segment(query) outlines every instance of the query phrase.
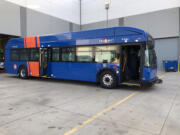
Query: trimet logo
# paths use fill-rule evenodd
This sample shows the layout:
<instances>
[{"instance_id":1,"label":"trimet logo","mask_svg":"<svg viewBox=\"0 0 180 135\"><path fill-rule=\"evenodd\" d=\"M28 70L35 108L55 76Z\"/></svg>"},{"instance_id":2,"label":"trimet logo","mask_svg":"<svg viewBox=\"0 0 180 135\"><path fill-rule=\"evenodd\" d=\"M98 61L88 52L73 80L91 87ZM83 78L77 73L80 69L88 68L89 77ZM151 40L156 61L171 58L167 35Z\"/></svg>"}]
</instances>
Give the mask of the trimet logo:
<instances>
[{"instance_id":1,"label":"trimet logo","mask_svg":"<svg viewBox=\"0 0 180 135\"><path fill-rule=\"evenodd\" d=\"M111 39L105 39L103 40L99 40L100 43L107 43L111 42Z\"/></svg>"},{"instance_id":2,"label":"trimet logo","mask_svg":"<svg viewBox=\"0 0 180 135\"><path fill-rule=\"evenodd\" d=\"M122 39L126 44L128 42L128 38L122 38Z\"/></svg>"}]
</instances>

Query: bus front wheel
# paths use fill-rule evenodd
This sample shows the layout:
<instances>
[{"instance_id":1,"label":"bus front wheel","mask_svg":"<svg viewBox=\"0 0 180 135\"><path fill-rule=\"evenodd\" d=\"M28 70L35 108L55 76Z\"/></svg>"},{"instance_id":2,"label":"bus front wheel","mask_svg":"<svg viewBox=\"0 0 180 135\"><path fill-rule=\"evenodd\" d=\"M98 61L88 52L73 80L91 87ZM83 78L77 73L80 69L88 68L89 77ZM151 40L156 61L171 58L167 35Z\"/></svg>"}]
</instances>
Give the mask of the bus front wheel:
<instances>
[{"instance_id":1,"label":"bus front wheel","mask_svg":"<svg viewBox=\"0 0 180 135\"><path fill-rule=\"evenodd\" d=\"M24 67L20 67L19 72L19 77L22 79L26 79L27 77L27 69L23 66Z\"/></svg>"},{"instance_id":2,"label":"bus front wheel","mask_svg":"<svg viewBox=\"0 0 180 135\"><path fill-rule=\"evenodd\" d=\"M117 78L115 74L111 71L105 71L101 73L100 78L100 83L101 87L109 89L115 88L117 85Z\"/></svg>"}]
</instances>

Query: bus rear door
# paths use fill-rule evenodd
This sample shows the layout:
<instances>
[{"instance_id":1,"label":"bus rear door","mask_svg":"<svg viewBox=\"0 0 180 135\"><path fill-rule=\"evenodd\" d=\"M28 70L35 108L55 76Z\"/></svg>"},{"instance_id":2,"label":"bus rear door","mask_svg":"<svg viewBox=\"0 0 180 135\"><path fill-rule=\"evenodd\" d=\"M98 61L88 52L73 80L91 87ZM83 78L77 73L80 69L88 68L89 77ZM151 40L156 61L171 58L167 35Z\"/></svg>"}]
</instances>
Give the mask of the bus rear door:
<instances>
[{"instance_id":1,"label":"bus rear door","mask_svg":"<svg viewBox=\"0 0 180 135\"><path fill-rule=\"evenodd\" d=\"M48 62L47 64L48 60L48 55L47 50L49 49L45 48L40 48L39 64L39 76L46 76L47 72L47 66Z\"/></svg>"}]
</instances>

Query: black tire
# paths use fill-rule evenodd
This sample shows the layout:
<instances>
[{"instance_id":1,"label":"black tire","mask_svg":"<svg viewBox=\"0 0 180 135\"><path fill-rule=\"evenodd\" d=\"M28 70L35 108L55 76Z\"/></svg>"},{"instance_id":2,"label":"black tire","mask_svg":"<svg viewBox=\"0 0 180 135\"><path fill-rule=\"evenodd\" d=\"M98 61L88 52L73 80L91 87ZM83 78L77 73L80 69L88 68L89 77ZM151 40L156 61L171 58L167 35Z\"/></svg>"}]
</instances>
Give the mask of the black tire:
<instances>
[{"instance_id":1,"label":"black tire","mask_svg":"<svg viewBox=\"0 0 180 135\"><path fill-rule=\"evenodd\" d=\"M111 89L116 87L117 85L117 78L116 74L111 71L105 71L101 73L100 76L100 86L107 89Z\"/></svg>"},{"instance_id":2,"label":"black tire","mask_svg":"<svg viewBox=\"0 0 180 135\"><path fill-rule=\"evenodd\" d=\"M24 79L26 79L28 77L27 68L23 66L21 68L20 66L19 73L19 78Z\"/></svg>"}]
</instances>

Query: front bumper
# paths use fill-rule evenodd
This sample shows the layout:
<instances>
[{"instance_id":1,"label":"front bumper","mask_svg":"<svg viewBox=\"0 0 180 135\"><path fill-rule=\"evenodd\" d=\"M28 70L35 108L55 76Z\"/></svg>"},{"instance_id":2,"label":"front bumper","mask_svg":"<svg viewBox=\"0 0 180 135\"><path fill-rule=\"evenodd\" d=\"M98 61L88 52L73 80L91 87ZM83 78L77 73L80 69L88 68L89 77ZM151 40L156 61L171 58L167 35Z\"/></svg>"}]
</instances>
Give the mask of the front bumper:
<instances>
[{"instance_id":1,"label":"front bumper","mask_svg":"<svg viewBox=\"0 0 180 135\"><path fill-rule=\"evenodd\" d=\"M153 80L151 81L146 81L142 82L142 85L145 86L151 86L155 84L159 84L163 82L163 80L157 77Z\"/></svg>"}]
</instances>

